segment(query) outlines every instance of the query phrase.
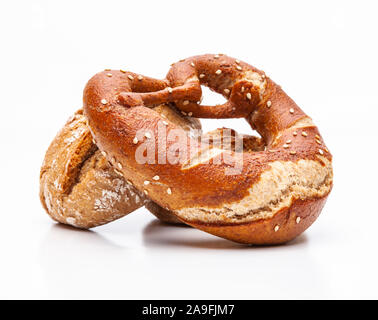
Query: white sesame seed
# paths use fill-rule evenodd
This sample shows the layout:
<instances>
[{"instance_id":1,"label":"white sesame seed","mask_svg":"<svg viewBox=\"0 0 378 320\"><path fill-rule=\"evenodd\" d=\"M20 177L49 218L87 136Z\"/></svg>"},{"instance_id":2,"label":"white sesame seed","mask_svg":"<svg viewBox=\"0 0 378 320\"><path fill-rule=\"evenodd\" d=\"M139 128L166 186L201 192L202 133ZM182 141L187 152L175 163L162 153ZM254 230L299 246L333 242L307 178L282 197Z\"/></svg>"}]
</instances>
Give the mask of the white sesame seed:
<instances>
[{"instance_id":1,"label":"white sesame seed","mask_svg":"<svg viewBox=\"0 0 378 320\"><path fill-rule=\"evenodd\" d=\"M114 169L114 172L120 176L124 176L122 174L122 172L121 172L116 169Z\"/></svg>"},{"instance_id":2,"label":"white sesame seed","mask_svg":"<svg viewBox=\"0 0 378 320\"><path fill-rule=\"evenodd\" d=\"M122 176L123 176L121 172L116 169L114 169L114 172L119 175Z\"/></svg>"},{"instance_id":3,"label":"white sesame seed","mask_svg":"<svg viewBox=\"0 0 378 320\"><path fill-rule=\"evenodd\" d=\"M192 62L191 61L191 66L194 67L195 67L194 63Z\"/></svg>"},{"instance_id":4,"label":"white sesame seed","mask_svg":"<svg viewBox=\"0 0 378 320\"><path fill-rule=\"evenodd\" d=\"M121 69L120 68L120 72L125 73L126 73L126 71Z\"/></svg>"},{"instance_id":5,"label":"white sesame seed","mask_svg":"<svg viewBox=\"0 0 378 320\"><path fill-rule=\"evenodd\" d=\"M291 107L289 111L292 115L294 113L294 109L292 108Z\"/></svg>"},{"instance_id":6,"label":"white sesame seed","mask_svg":"<svg viewBox=\"0 0 378 320\"><path fill-rule=\"evenodd\" d=\"M146 132L145 135L146 138L150 139L151 138L151 134L148 132Z\"/></svg>"},{"instance_id":7,"label":"white sesame seed","mask_svg":"<svg viewBox=\"0 0 378 320\"><path fill-rule=\"evenodd\" d=\"M289 139L289 140L286 141L287 144L289 144L293 141Z\"/></svg>"},{"instance_id":8,"label":"white sesame seed","mask_svg":"<svg viewBox=\"0 0 378 320\"><path fill-rule=\"evenodd\" d=\"M201 78L201 79L205 77L205 74L201 74L200 73L199 78Z\"/></svg>"},{"instance_id":9,"label":"white sesame seed","mask_svg":"<svg viewBox=\"0 0 378 320\"><path fill-rule=\"evenodd\" d=\"M268 100L266 104L268 108L271 107L272 103L269 99L269 102Z\"/></svg>"},{"instance_id":10,"label":"white sesame seed","mask_svg":"<svg viewBox=\"0 0 378 320\"><path fill-rule=\"evenodd\" d=\"M131 181L129 180L127 180L127 183L132 186L133 185Z\"/></svg>"},{"instance_id":11,"label":"white sesame seed","mask_svg":"<svg viewBox=\"0 0 378 320\"><path fill-rule=\"evenodd\" d=\"M218 75L220 75L222 72L222 70L218 69L215 73Z\"/></svg>"},{"instance_id":12,"label":"white sesame seed","mask_svg":"<svg viewBox=\"0 0 378 320\"><path fill-rule=\"evenodd\" d=\"M296 218L296 223L298 224L300 222L301 218L299 217Z\"/></svg>"},{"instance_id":13,"label":"white sesame seed","mask_svg":"<svg viewBox=\"0 0 378 320\"><path fill-rule=\"evenodd\" d=\"M134 80L134 77L132 75L128 75L128 77L130 80Z\"/></svg>"},{"instance_id":14,"label":"white sesame seed","mask_svg":"<svg viewBox=\"0 0 378 320\"><path fill-rule=\"evenodd\" d=\"M156 181L157 181L161 178L157 175L155 175L152 179Z\"/></svg>"},{"instance_id":15,"label":"white sesame seed","mask_svg":"<svg viewBox=\"0 0 378 320\"><path fill-rule=\"evenodd\" d=\"M276 150L268 150L268 152L272 153L276 152Z\"/></svg>"},{"instance_id":16,"label":"white sesame seed","mask_svg":"<svg viewBox=\"0 0 378 320\"><path fill-rule=\"evenodd\" d=\"M144 190L145 195L148 195L148 191L146 190Z\"/></svg>"},{"instance_id":17,"label":"white sesame seed","mask_svg":"<svg viewBox=\"0 0 378 320\"><path fill-rule=\"evenodd\" d=\"M318 150L321 155L325 154L324 153L322 149L320 149Z\"/></svg>"},{"instance_id":18,"label":"white sesame seed","mask_svg":"<svg viewBox=\"0 0 378 320\"><path fill-rule=\"evenodd\" d=\"M101 102L103 105L107 104L108 103L106 99L102 99Z\"/></svg>"},{"instance_id":19,"label":"white sesame seed","mask_svg":"<svg viewBox=\"0 0 378 320\"><path fill-rule=\"evenodd\" d=\"M290 151L290 152L291 155L295 155L296 153L296 151Z\"/></svg>"},{"instance_id":20,"label":"white sesame seed","mask_svg":"<svg viewBox=\"0 0 378 320\"><path fill-rule=\"evenodd\" d=\"M240 71L242 70L242 67L241 66L237 66L236 69Z\"/></svg>"},{"instance_id":21,"label":"white sesame seed","mask_svg":"<svg viewBox=\"0 0 378 320\"><path fill-rule=\"evenodd\" d=\"M168 125L168 122L167 121L163 121L161 122L165 125Z\"/></svg>"},{"instance_id":22,"label":"white sesame seed","mask_svg":"<svg viewBox=\"0 0 378 320\"><path fill-rule=\"evenodd\" d=\"M112 74L111 73L107 73L108 78L109 77L112 77Z\"/></svg>"},{"instance_id":23,"label":"white sesame seed","mask_svg":"<svg viewBox=\"0 0 378 320\"><path fill-rule=\"evenodd\" d=\"M274 229L275 233L276 232L279 230L279 226L277 224Z\"/></svg>"},{"instance_id":24,"label":"white sesame seed","mask_svg":"<svg viewBox=\"0 0 378 320\"><path fill-rule=\"evenodd\" d=\"M247 99L250 100L251 100L252 96L251 97L251 93L248 92L246 95Z\"/></svg>"},{"instance_id":25,"label":"white sesame seed","mask_svg":"<svg viewBox=\"0 0 378 320\"><path fill-rule=\"evenodd\" d=\"M192 112L189 112L188 115L189 116L191 117L193 114Z\"/></svg>"},{"instance_id":26,"label":"white sesame seed","mask_svg":"<svg viewBox=\"0 0 378 320\"><path fill-rule=\"evenodd\" d=\"M138 138L136 137L133 139L133 143L136 144L138 143Z\"/></svg>"},{"instance_id":27,"label":"white sesame seed","mask_svg":"<svg viewBox=\"0 0 378 320\"><path fill-rule=\"evenodd\" d=\"M188 105L189 103L188 99L187 101L186 99L183 103L183 105Z\"/></svg>"},{"instance_id":28,"label":"white sesame seed","mask_svg":"<svg viewBox=\"0 0 378 320\"><path fill-rule=\"evenodd\" d=\"M322 144L321 141L320 141L317 139L315 140L317 144L318 143L320 146Z\"/></svg>"},{"instance_id":29,"label":"white sesame seed","mask_svg":"<svg viewBox=\"0 0 378 320\"><path fill-rule=\"evenodd\" d=\"M137 77L139 81L143 80L143 76L139 75L137 76L139 77Z\"/></svg>"},{"instance_id":30,"label":"white sesame seed","mask_svg":"<svg viewBox=\"0 0 378 320\"><path fill-rule=\"evenodd\" d=\"M167 88L167 89L169 93L172 93L173 91L174 90L170 87Z\"/></svg>"},{"instance_id":31,"label":"white sesame seed","mask_svg":"<svg viewBox=\"0 0 378 320\"><path fill-rule=\"evenodd\" d=\"M171 195L172 193L172 192L171 188L168 188L167 190L167 194Z\"/></svg>"},{"instance_id":32,"label":"white sesame seed","mask_svg":"<svg viewBox=\"0 0 378 320\"><path fill-rule=\"evenodd\" d=\"M307 137L309 135L304 131L300 134L302 134L302 136Z\"/></svg>"},{"instance_id":33,"label":"white sesame seed","mask_svg":"<svg viewBox=\"0 0 378 320\"><path fill-rule=\"evenodd\" d=\"M224 89L225 94L229 94L230 92L230 90L226 88L227 89Z\"/></svg>"},{"instance_id":34,"label":"white sesame seed","mask_svg":"<svg viewBox=\"0 0 378 320\"><path fill-rule=\"evenodd\" d=\"M293 134L293 136L297 136L297 131L294 131Z\"/></svg>"},{"instance_id":35,"label":"white sesame seed","mask_svg":"<svg viewBox=\"0 0 378 320\"><path fill-rule=\"evenodd\" d=\"M315 138L320 140L322 138L318 135L315 135Z\"/></svg>"},{"instance_id":36,"label":"white sesame seed","mask_svg":"<svg viewBox=\"0 0 378 320\"><path fill-rule=\"evenodd\" d=\"M284 144L283 147L284 148L286 149L290 147L288 144Z\"/></svg>"},{"instance_id":37,"label":"white sesame seed","mask_svg":"<svg viewBox=\"0 0 378 320\"><path fill-rule=\"evenodd\" d=\"M237 59L236 58L235 63L239 64L240 62L241 61Z\"/></svg>"},{"instance_id":38,"label":"white sesame seed","mask_svg":"<svg viewBox=\"0 0 378 320\"><path fill-rule=\"evenodd\" d=\"M149 185L150 183L150 181L146 180L145 182L144 180L144 185Z\"/></svg>"},{"instance_id":39,"label":"white sesame seed","mask_svg":"<svg viewBox=\"0 0 378 320\"><path fill-rule=\"evenodd\" d=\"M245 91L245 87L243 86L242 85L241 92L243 93Z\"/></svg>"},{"instance_id":40,"label":"white sesame seed","mask_svg":"<svg viewBox=\"0 0 378 320\"><path fill-rule=\"evenodd\" d=\"M213 56L215 57L213 58L218 59L219 57L219 55L217 54Z\"/></svg>"},{"instance_id":41,"label":"white sesame seed","mask_svg":"<svg viewBox=\"0 0 378 320\"><path fill-rule=\"evenodd\" d=\"M121 163L117 163L118 168L121 170L123 169L121 168L123 168Z\"/></svg>"},{"instance_id":42,"label":"white sesame seed","mask_svg":"<svg viewBox=\"0 0 378 320\"><path fill-rule=\"evenodd\" d=\"M107 153L105 151L101 151L101 154L105 157L107 157Z\"/></svg>"}]
</instances>

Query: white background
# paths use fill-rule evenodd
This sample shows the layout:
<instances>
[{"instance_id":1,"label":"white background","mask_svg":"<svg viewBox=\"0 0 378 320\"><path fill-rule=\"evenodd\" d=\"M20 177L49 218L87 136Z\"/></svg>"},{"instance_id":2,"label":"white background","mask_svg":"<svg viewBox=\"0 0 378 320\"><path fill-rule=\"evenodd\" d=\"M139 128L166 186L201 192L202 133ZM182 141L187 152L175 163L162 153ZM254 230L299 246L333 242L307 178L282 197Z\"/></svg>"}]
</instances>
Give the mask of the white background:
<instances>
[{"instance_id":1,"label":"white background","mask_svg":"<svg viewBox=\"0 0 378 320\"><path fill-rule=\"evenodd\" d=\"M0 53L1 166L0 275L0 298L123 298L127 299L220 298L225 299L306 298L378 298L377 288L378 282L377 234L378 230L377 189L378 44L378 6L376 1L192 1L2 1L0 7L1 48ZM72 113L81 107L82 91L87 80L95 73L106 68L122 68L162 79L173 61L201 53L224 53L246 61L263 70L287 92L317 124L334 156L335 185L323 212L312 227L296 240L284 246L270 247L248 247L217 238L194 229L167 226L159 223L143 208L118 221L90 231L80 231L53 223L43 210L38 198L39 170L45 151L58 130ZM250 129L242 120L203 121L206 129L227 126L247 134ZM206 96L207 101L214 102L215 96Z\"/></svg>"}]
</instances>

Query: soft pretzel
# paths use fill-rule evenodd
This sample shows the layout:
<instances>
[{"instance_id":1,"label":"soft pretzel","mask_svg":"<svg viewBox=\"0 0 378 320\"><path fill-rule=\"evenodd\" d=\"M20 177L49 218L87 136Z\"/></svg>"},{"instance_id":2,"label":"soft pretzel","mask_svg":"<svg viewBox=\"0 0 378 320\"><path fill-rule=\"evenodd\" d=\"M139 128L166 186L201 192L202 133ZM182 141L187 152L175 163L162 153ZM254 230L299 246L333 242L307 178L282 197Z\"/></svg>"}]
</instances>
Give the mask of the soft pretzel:
<instances>
[{"instance_id":1,"label":"soft pretzel","mask_svg":"<svg viewBox=\"0 0 378 320\"><path fill-rule=\"evenodd\" d=\"M95 75L88 83L84 91L84 111L89 121L89 125L99 147L138 190L142 191L162 207L171 211L187 224L215 235L238 242L252 244L278 244L293 239L310 226L318 216L332 187L332 157L325 145L316 126L284 91L261 71L245 63L223 55L204 55L190 58L173 65L167 77L170 86L153 92L130 93L130 88L141 81L132 74L113 70L111 78L104 72ZM166 121L155 111L142 105L159 103L173 100L181 110L197 117L246 117L250 125L260 133L265 144L265 151L239 152L208 147L187 135L185 141L166 141L165 149L169 157L173 147L184 150L195 146L200 152L196 154L185 153L177 163L139 163L135 155L140 144L160 144L158 131L161 121L165 123L167 133L180 127L170 121ZM201 83L229 98L226 104L213 107L199 105ZM215 163L214 158L221 156L241 160L241 166L236 174L230 174L230 163ZM159 156L159 149L155 147L154 154L156 160ZM140 138L141 129L147 133ZM158 177L158 183L154 183L154 177Z\"/></svg>"},{"instance_id":2,"label":"soft pretzel","mask_svg":"<svg viewBox=\"0 0 378 320\"><path fill-rule=\"evenodd\" d=\"M155 204L131 185L120 173L117 169L112 166L98 149L87 126L87 120L80 109L68 121L54 139L47 150L40 174L40 199L46 211L54 220L80 228L86 229L102 225L120 218L145 205L154 215L164 222L177 224L182 222L175 216L168 211ZM154 108L155 111L188 131L200 131L201 125L197 119L180 116L171 106L161 105Z\"/></svg>"}]
</instances>

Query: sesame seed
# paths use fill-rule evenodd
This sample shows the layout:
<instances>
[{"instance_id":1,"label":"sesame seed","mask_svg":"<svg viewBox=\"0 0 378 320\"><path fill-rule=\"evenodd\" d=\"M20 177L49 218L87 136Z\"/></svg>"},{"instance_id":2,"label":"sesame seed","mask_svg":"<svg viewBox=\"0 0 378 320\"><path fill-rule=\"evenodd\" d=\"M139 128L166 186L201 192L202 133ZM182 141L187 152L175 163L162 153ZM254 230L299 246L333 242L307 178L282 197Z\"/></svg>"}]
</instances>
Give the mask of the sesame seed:
<instances>
[{"instance_id":1,"label":"sesame seed","mask_svg":"<svg viewBox=\"0 0 378 320\"><path fill-rule=\"evenodd\" d=\"M150 183L150 181L146 180L145 182L144 180L144 185L149 185Z\"/></svg>"},{"instance_id":2,"label":"sesame seed","mask_svg":"<svg viewBox=\"0 0 378 320\"><path fill-rule=\"evenodd\" d=\"M171 195L172 193L172 192L171 188L168 188L167 190L167 194Z\"/></svg>"},{"instance_id":3,"label":"sesame seed","mask_svg":"<svg viewBox=\"0 0 378 320\"><path fill-rule=\"evenodd\" d=\"M193 114L192 112L189 112L188 115L189 116L191 117Z\"/></svg>"},{"instance_id":4,"label":"sesame seed","mask_svg":"<svg viewBox=\"0 0 378 320\"><path fill-rule=\"evenodd\" d=\"M242 67L241 66L237 66L236 69L240 71L242 70Z\"/></svg>"},{"instance_id":5,"label":"sesame seed","mask_svg":"<svg viewBox=\"0 0 378 320\"><path fill-rule=\"evenodd\" d=\"M290 147L288 144L284 144L283 147L284 148L286 149Z\"/></svg>"},{"instance_id":6,"label":"sesame seed","mask_svg":"<svg viewBox=\"0 0 378 320\"><path fill-rule=\"evenodd\" d=\"M137 76L139 77L137 77L139 81L143 80L143 76L139 75Z\"/></svg>"},{"instance_id":7,"label":"sesame seed","mask_svg":"<svg viewBox=\"0 0 378 320\"><path fill-rule=\"evenodd\" d=\"M241 63L240 62L240 60L236 59L235 62L237 64Z\"/></svg>"},{"instance_id":8,"label":"sesame seed","mask_svg":"<svg viewBox=\"0 0 378 320\"><path fill-rule=\"evenodd\" d=\"M134 80L134 77L132 75L128 75L128 77L130 80Z\"/></svg>"},{"instance_id":9,"label":"sesame seed","mask_svg":"<svg viewBox=\"0 0 378 320\"><path fill-rule=\"evenodd\" d=\"M95 144L96 144L96 141L93 139L92 138L92 143Z\"/></svg>"},{"instance_id":10,"label":"sesame seed","mask_svg":"<svg viewBox=\"0 0 378 320\"><path fill-rule=\"evenodd\" d=\"M146 190L144 190L145 195L148 195L148 191Z\"/></svg>"},{"instance_id":11,"label":"sesame seed","mask_svg":"<svg viewBox=\"0 0 378 320\"><path fill-rule=\"evenodd\" d=\"M163 121L161 122L165 125L168 125L168 122L167 121Z\"/></svg>"},{"instance_id":12,"label":"sesame seed","mask_svg":"<svg viewBox=\"0 0 378 320\"><path fill-rule=\"evenodd\" d=\"M272 153L276 152L276 150L268 150L268 152Z\"/></svg>"},{"instance_id":13,"label":"sesame seed","mask_svg":"<svg viewBox=\"0 0 378 320\"><path fill-rule=\"evenodd\" d=\"M108 78L109 77L112 77L112 74L111 73L107 73Z\"/></svg>"},{"instance_id":14,"label":"sesame seed","mask_svg":"<svg viewBox=\"0 0 378 320\"><path fill-rule=\"evenodd\" d=\"M272 103L269 99L269 102L268 100L266 104L268 108L271 107Z\"/></svg>"},{"instance_id":15,"label":"sesame seed","mask_svg":"<svg viewBox=\"0 0 378 320\"><path fill-rule=\"evenodd\" d=\"M297 136L297 131L294 131L293 134L293 136Z\"/></svg>"},{"instance_id":16,"label":"sesame seed","mask_svg":"<svg viewBox=\"0 0 378 320\"><path fill-rule=\"evenodd\" d=\"M277 224L274 229L275 233L276 232L279 230L279 226Z\"/></svg>"},{"instance_id":17,"label":"sesame seed","mask_svg":"<svg viewBox=\"0 0 378 320\"><path fill-rule=\"evenodd\" d=\"M243 93L245 91L245 87L243 86L242 85L241 92Z\"/></svg>"},{"instance_id":18,"label":"sesame seed","mask_svg":"<svg viewBox=\"0 0 378 320\"><path fill-rule=\"evenodd\" d=\"M320 136L316 134L315 137L316 138L320 140L322 138Z\"/></svg>"},{"instance_id":19,"label":"sesame seed","mask_svg":"<svg viewBox=\"0 0 378 320\"><path fill-rule=\"evenodd\" d=\"M186 99L183 103L183 105L188 105L189 103L188 99L187 101Z\"/></svg>"},{"instance_id":20,"label":"sesame seed","mask_svg":"<svg viewBox=\"0 0 378 320\"><path fill-rule=\"evenodd\" d=\"M151 138L151 134L148 132L146 132L145 135L146 138L150 139Z\"/></svg>"},{"instance_id":21,"label":"sesame seed","mask_svg":"<svg viewBox=\"0 0 378 320\"><path fill-rule=\"evenodd\" d=\"M118 70L121 71L122 73L126 73L126 71L121 69L122 70Z\"/></svg>"},{"instance_id":22,"label":"sesame seed","mask_svg":"<svg viewBox=\"0 0 378 320\"><path fill-rule=\"evenodd\" d=\"M127 183L132 186L133 185L131 181L129 180L127 180Z\"/></svg>"},{"instance_id":23,"label":"sesame seed","mask_svg":"<svg viewBox=\"0 0 378 320\"><path fill-rule=\"evenodd\" d=\"M301 218L299 217L296 218L296 223L298 224L300 222Z\"/></svg>"},{"instance_id":24,"label":"sesame seed","mask_svg":"<svg viewBox=\"0 0 378 320\"><path fill-rule=\"evenodd\" d=\"M230 90L226 88L227 89L224 89L225 94L229 94L230 92Z\"/></svg>"},{"instance_id":25,"label":"sesame seed","mask_svg":"<svg viewBox=\"0 0 378 320\"><path fill-rule=\"evenodd\" d=\"M317 139L315 140L317 144L318 143L320 146L322 144L321 141L320 141Z\"/></svg>"},{"instance_id":26,"label":"sesame seed","mask_svg":"<svg viewBox=\"0 0 378 320\"><path fill-rule=\"evenodd\" d=\"M222 70L218 69L215 73L218 75L220 75L222 72Z\"/></svg>"},{"instance_id":27,"label":"sesame seed","mask_svg":"<svg viewBox=\"0 0 378 320\"><path fill-rule=\"evenodd\" d=\"M289 111L292 115L294 113L294 109L292 108L291 107Z\"/></svg>"},{"instance_id":28,"label":"sesame seed","mask_svg":"<svg viewBox=\"0 0 378 320\"><path fill-rule=\"evenodd\" d=\"M194 63L192 62L191 61L191 66L194 67L195 67Z\"/></svg>"},{"instance_id":29,"label":"sesame seed","mask_svg":"<svg viewBox=\"0 0 378 320\"><path fill-rule=\"evenodd\" d=\"M219 55L217 54L213 56L215 57L213 58L218 59L219 57Z\"/></svg>"},{"instance_id":30,"label":"sesame seed","mask_svg":"<svg viewBox=\"0 0 378 320\"><path fill-rule=\"evenodd\" d=\"M309 135L304 131L300 134L302 134L302 136L307 137Z\"/></svg>"},{"instance_id":31,"label":"sesame seed","mask_svg":"<svg viewBox=\"0 0 378 320\"><path fill-rule=\"evenodd\" d=\"M114 169L114 172L119 175L122 176L123 176L121 172L116 169Z\"/></svg>"},{"instance_id":32,"label":"sesame seed","mask_svg":"<svg viewBox=\"0 0 378 320\"><path fill-rule=\"evenodd\" d=\"M121 163L117 163L118 168L121 170L123 169L121 168L123 168Z\"/></svg>"},{"instance_id":33,"label":"sesame seed","mask_svg":"<svg viewBox=\"0 0 378 320\"><path fill-rule=\"evenodd\" d=\"M201 74L200 73L199 78L201 78L201 79L205 77L205 74Z\"/></svg>"},{"instance_id":34,"label":"sesame seed","mask_svg":"<svg viewBox=\"0 0 378 320\"><path fill-rule=\"evenodd\" d=\"M138 143L138 138L136 137L133 139L133 143L136 144Z\"/></svg>"},{"instance_id":35,"label":"sesame seed","mask_svg":"<svg viewBox=\"0 0 378 320\"><path fill-rule=\"evenodd\" d=\"M329 150L326 148L325 149L325 150L328 154Z\"/></svg>"},{"instance_id":36,"label":"sesame seed","mask_svg":"<svg viewBox=\"0 0 378 320\"><path fill-rule=\"evenodd\" d=\"M174 90L170 87L167 88L167 89L169 93L172 93L173 91Z\"/></svg>"},{"instance_id":37,"label":"sesame seed","mask_svg":"<svg viewBox=\"0 0 378 320\"><path fill-rule=\"evenodd\" d=\"M293 141L289 139L289 140L286 141L287 144L289 144Z\"/></svg>"},{"instance_id":38,"label":"sesame seed","mask_svg":"<svg viewBox=\"0 0 378 320\"><path fill-rule=\"evenodd\" d=\"M161 178L157 175L155 175L152 179L156 181L157 181Z\"/></svg>"},{"instance_id":39,"label":"sesame seed","mask_svg":"<svg viewBox=\"0 0 378 320\"><path fill-rule=\"evenodd\" d=\"M321 155L325 154L324 153L322 149L320 149L318 150Z\"/></svg>"},{"instance_id":40,"label":"sesame seed","mask_svg":"<svg viewBox=\"0 0 378 320\"><path fill-rule=\"evenodd\" d=\"M101 102L103 105L107 104L108 103L106 99L102 99Z\"/></svg>"},{"instance_id":41,"label":"sesame seed","mask_svg":"<svg viewBox=\"0 0 378 320\"><path fill-rule=\"evenodd\" d=\"M250 100L251 100L252 96L251 97L251 93L248 92L246 95L247 99Z\"/></svg>"},{"instance_id":42,"label":"sesame seed","mask_svg":"<svg viewBox=\"0 0 378 320\"><path fill-rule=\"evenodd\" d=\"M105 157L107 157L107 153L105 151L101 151L101 154Z\"/></svg>"},{"instance_id":43,"label":"sesame seed","mask_svg":"<svg viewBox=\"0 0 378 320\"><path fill-rule=\"evenodd\" d=\"M295 155L296 153L296 151L290 151L290 152L291 155Z\"/></svg>"}]
</instances>

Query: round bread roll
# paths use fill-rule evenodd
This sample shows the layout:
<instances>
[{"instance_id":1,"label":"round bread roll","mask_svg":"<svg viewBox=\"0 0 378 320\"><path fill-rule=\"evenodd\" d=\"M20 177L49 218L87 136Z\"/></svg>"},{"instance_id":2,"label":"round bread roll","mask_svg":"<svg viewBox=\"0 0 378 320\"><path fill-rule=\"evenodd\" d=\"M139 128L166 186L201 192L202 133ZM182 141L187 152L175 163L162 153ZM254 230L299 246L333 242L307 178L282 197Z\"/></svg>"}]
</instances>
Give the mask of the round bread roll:
<instances>
[{"instance_id":1,"label":"round bread roll","mask_svg":"<svg viewBox=\"0 0 378 320\"><path fill-rule=\"evenodd\" d=\"M98 150L87 125L87 120L80 109L68 121L54 139L47 150L40 174L40 198L43 206L52 219L61 223L85 229L102 225L120 218L139 208L145 204L149 204L148 208L153 208L152 213L160 219L168 223L181 223L177 218L161 207L152 203L147 197L132 186L106 159L104 155ZM175 111L172 106L160 105L154 109L168 119L176 123L188 131L197 129L200 133L201 126L199 120L192 118L184 118Z\"/></svg>"}]
</instances>

